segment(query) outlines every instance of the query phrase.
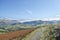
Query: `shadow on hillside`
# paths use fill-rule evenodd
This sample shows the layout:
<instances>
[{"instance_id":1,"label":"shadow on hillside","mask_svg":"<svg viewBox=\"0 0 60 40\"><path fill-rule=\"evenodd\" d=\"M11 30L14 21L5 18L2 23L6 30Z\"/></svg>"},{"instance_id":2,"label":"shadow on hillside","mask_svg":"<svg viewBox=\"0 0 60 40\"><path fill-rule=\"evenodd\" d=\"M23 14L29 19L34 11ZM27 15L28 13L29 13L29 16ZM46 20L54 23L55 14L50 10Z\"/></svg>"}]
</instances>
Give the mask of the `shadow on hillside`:
<instances>
[{"instance_id":1,"label":"shadow on hillside","mask_svg":"<svg viewBox=\"0 0 60 40\"><path fill-rule=\"evenodd\" d=\"M60 33L59 36L56 36L56 40L60 40Z\"/></svg>"}]
</instances>

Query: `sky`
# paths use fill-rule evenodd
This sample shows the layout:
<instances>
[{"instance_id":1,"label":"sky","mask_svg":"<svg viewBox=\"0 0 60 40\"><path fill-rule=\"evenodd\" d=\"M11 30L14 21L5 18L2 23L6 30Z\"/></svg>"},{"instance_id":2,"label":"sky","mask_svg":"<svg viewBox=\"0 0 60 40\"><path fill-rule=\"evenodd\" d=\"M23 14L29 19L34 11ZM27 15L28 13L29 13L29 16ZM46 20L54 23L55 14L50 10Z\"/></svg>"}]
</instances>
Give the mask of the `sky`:
<instances>
[{"instance_id":1,"label":"sky","mask_svg":"<svg viewBox=\"0 0 60 40\"><path fill-rule=\"evenodd\" d=\"M5 18L3 17L14 19L44 19L48 20L46 18L54 19L52 18L57 19L59 19L60 17L60 0L0 0L0 18Z\"/></svg>"}]
</instances>

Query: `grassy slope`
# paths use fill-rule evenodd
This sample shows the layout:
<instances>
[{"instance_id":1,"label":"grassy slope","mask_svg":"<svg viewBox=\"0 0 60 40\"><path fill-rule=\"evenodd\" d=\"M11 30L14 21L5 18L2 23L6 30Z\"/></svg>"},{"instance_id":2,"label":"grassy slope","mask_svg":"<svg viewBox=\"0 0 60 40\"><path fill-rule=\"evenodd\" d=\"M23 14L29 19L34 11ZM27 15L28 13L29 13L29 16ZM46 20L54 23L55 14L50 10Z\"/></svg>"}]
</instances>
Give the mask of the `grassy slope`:
<instances>
[{"instance_id":1,"label":"grassy slope","mask_svg":"<svg viewBox=\"0 0 60 40\"><path fill-rule=\"evenodd\" d=\"M48 26L40 27L40 28L38 28L34 31L21 40L57 40L55 38L56 37L56 33L57 31L54 30L55 28L60 28L60 25L59 24L58 25L47 25ZM38 34L37 34L38 36L36 37L35 36L38 31ZM34 37L35 37L35 38Z\"/></svg>"},{"instance_id":2,"label":"grassy slope","mask_svg":"<svg viewBox=\"0 0 60 40\"><path fill-rule=\"evenodd\" d=\"M39 40L40 39L40 36L43 37L43 33L46 30L46 27L43 28L43 27L38 28L34 31L21 40ZM36 36L38 36L36 37ZM42 36L41 35L42 35Z\"/></svg>"}]
</instances>

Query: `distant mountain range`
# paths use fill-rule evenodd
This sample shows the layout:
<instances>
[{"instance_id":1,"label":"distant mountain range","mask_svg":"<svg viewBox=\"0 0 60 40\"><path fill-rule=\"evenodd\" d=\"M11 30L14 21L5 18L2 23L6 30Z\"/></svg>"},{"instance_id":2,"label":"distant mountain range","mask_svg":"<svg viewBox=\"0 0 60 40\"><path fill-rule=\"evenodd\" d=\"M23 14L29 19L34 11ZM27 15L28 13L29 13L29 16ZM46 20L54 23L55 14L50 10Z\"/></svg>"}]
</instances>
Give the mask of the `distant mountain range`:
<instances>
[{"instance_id":1,"label":"distant mountain range","mask_svg":"<svg viewBox=\"0 0 60 40\"><path fill-rule=\"evenodd\" d=\"M51 24L60 23L60 20L56 20L48 21L37 20L35 21L24 22L21 24L28 25L33 25L44 24Z\"/></svg>"},{"instance_id":2,"label":"distant mountain range","mask_svg":"<svg viewBox=\"0 0 60 40\"><path fill-rule=\"evenodd\" d=\"M26 25L33 25L44 24L50 24L59 23L60 21L60 20L53 20L49 21L37 20L28 21L22 22L19 20L10 20L6 19L8 20L5 19L1 20L0 18L0 26L11 25L21 24ZM24 20L23 19L23 21L24 21Z\"/></svg>"}]
</instances>

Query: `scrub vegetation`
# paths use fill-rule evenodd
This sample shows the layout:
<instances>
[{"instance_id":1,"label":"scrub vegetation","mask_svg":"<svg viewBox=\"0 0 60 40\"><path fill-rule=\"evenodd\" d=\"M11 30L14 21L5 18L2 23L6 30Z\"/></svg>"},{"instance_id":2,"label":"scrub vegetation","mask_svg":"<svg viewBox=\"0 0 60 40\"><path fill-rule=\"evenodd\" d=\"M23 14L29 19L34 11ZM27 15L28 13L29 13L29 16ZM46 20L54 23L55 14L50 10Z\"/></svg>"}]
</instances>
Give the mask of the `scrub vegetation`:
<instances>
[{"instance_id":1,"label":"scrub vegetation","mask_svg":"<svg viewBox=\"0 0 60 40\"><path fill-rule=\"evenodd\" d=\"M0 40L57 40L58 39L60 35L59 36L60 32L60 24L58 22L57 24L53 24L43 25L29 26L24 25L26 26L19 25L21 26L18 25L12 26L9 25L9 28L8 26L0 29Z\"/></svg>"}]
</instances>

